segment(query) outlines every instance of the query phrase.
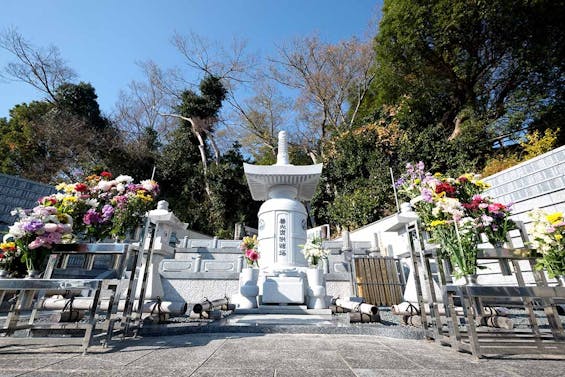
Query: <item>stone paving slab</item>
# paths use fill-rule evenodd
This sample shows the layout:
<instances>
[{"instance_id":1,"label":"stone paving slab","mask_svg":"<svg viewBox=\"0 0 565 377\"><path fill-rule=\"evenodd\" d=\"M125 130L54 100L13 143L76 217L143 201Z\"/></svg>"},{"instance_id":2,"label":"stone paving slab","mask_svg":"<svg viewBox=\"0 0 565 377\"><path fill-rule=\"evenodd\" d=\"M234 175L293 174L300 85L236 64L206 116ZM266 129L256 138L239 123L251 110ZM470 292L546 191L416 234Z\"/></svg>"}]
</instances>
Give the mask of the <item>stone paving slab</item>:
<instances>
[{"instance_id":1,"label":"stone paving slab","mask_svg":"<svg viewBox=\"0 0 565 377\"><path fill-rule=\"evenodd\" d=\"M98 377L115 376L228 376L319 377L346 376L368 377L379 376L421 376L480 377L491 376L528 377L562 377L565 370L565 356L517 356L479 360L468 354L455 352L449 348L424 340L397 339L371 335L299 334L230 334L215 333L139 338L113 341L110 347L93 346L87 355L82 356L79 350L80 338L0 338L0 377L9 376L94 376Z\"/></svg>"}]
</instances>

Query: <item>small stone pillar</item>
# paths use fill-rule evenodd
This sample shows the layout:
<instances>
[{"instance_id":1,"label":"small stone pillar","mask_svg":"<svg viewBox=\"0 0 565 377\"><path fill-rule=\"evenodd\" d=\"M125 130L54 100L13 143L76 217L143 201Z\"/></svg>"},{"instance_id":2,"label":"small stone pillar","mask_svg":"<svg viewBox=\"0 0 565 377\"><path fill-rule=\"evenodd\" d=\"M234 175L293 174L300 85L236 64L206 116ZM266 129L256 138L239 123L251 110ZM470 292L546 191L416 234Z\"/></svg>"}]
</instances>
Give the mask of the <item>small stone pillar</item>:
<instances>
[{"instance_id":1,"label":"small stone pillar","mask_svg":"<svg viewBox=\"0 0 565 377\"><path fill-rule=\"evenodd\" d=\"M166 258L174 257L174 248L169 245L170 238L175 231L186 229L187 225L179 220L173 213L168 210L168 202L164 201L158 201L157 209L149 211L149 221L156 226L154 235L153 248L153 252L148 271L147 284L145 294L145 300L156 299L158 296L164 299L164 292L158 268L161 261ZM143 249L144 253L148 252L150 239L146 238ZM138 298L141 290L141 281L139 281L136 292ZM142 272L144 269L145 260L140 268Z\"/></svg>"}]
</instances>

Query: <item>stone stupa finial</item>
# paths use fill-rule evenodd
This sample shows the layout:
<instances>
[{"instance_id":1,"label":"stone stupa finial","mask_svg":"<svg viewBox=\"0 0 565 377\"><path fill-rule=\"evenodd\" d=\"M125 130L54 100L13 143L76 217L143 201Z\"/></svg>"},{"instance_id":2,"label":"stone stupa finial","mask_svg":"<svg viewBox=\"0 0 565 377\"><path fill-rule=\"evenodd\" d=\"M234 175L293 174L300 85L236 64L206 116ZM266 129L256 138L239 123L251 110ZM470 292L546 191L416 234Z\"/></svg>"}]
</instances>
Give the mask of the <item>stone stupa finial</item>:
<instances>
[{"instance_id":1,"label":"stone stupa finial","mask_svg":"<svg viewBox=\"0 0 565 377\"><path fill-rule=\"evenodd\" d=\"M287 135L286 131L280 131L278 135L278 149L277 160L276 165L289 165L288 147L287 140Z\"/></svg>"}]
</instances>

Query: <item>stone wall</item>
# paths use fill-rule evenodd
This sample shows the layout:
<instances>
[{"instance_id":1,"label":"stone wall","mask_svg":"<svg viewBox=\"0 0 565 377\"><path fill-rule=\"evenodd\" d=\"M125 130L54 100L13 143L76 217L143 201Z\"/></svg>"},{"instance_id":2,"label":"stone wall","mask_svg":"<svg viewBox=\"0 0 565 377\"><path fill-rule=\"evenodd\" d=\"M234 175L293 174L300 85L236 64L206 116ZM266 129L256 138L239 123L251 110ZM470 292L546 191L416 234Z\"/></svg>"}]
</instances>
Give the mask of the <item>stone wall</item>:
<instances>
[{"instance_id":1,"label":"stone wall","mask_svg":"<svg viewBox=\"0 0 565 377\"><path fill-rule=\"evenodd\" d=\"M549 152L488 177L483 180L492 186L485 194L494 198L501 203L514 203L512 209L514 219L526 223L531 221L526 213L535 208L541 208L548 212L565 211L565 145Z\"/></svg>"},{"instance_id":2,"label":"stone wall","mask_svg":"<svg viewBox=\"0 0 565 377\"><path fill-rule=\"evenodd\" d=\"M31 208L35 206L38 198L56 192L55 187L14 176L0 174L0 233L7 233L8 226L14 223L15 217L10 214L12 210L19 207L24 208Z\"/></svg>"},{"instance_id":3,"label":"stone wall","mask_svg":"<svg viewBox=\"0 0 565 377\"><path fill-rule=\"evenodd\" d=\"M159 271L163 285L166 300L176 301L180 299L190 303L200 302L205 298L212 300L225 297L232 299L238 294L239 284L239 274L244 266L243 256L239 248L239 241L212 239L200 239L196 240L184 239L175 250L174 259L164 259L159 265ZM350 297L351 291L349 264L345 262L341 249L343 245L339 242L328 241L323 246L332 250L326 268L327 295L334 297ZM354 244L355 252L363 255L367 253L368 243Z\"/></svg>"}]
</instances>

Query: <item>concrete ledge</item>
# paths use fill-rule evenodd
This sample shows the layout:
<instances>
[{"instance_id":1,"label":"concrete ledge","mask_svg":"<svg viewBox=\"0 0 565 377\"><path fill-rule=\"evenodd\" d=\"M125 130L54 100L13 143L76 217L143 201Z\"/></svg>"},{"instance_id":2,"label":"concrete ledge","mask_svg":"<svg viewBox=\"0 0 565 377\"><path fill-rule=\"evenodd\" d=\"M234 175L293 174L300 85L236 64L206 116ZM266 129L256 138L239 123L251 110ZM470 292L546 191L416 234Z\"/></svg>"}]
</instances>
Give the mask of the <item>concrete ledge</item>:
<instances>
[{"instance_id":1,"label":"concrete ledge","mask_svg":"<svg viewBox=\"0 0 565 377\"><path fill-rule=\"evenodd\" d=\"M194 324L181 323L157 325L144 325L140 330L140 335L145 336L156 336L177 335L201 333L232 333L273 334L277 333L290 334L327 334L372 335L400 339L405 339L420 340L425 339L424 332L420 329L403 326L389 326L377 323L375 324L358 324L345 326L333 325L327 325L323 326L315 325L250 325L246 326L240 325L223 325L220 321L209 323L192 323Z\"/></svg>"},{"instance_id":2,"label":"concrete ledge","mask_svg":"<svg viewBox=\"0 0 565 377\"><path fill-rule=\"evenodd\" d=\"M262 305L258 308L248 309L236 309L234 314L288 314L317 315L327 315L331 317L332 313L331 309L307 309L306 305L294 306L290 306Z\"/></svg>"},{"instance_id":3,"label":"concrete ledge","mask_svg":"<svg viewBox=\"0 0 565 377\"><path fill-rule=\"evenodd\" d=\"M158 271L163 278L175 280L175 279L180 280L234 280L239 281L239 272L199 272L177 271Z\"/></svg>"}]
</instances>

